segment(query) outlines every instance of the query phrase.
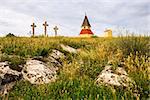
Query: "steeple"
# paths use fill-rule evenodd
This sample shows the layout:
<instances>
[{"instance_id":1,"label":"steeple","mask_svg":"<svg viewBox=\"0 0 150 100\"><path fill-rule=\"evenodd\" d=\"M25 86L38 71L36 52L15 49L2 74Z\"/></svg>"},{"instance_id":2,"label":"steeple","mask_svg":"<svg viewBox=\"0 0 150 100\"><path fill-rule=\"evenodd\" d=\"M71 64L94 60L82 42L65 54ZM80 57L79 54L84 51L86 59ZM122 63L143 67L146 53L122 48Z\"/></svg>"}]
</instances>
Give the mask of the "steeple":
<instances>
[{"instance_id":1,"label":"steeple","mask_svg":"<svg viewBox=\"0 0 150 100\"><path fill-rule=\"evenodd\" d=\"M82 28L80 34L81 37L90 37L94 35L90 28L91 28L91 26L88 19L87 15L85 13L85 17L81 27Z\"/></svg>"},{"instance_id":2,"label":"steeple","mask_svg":"<svg viewBox=\"0 0 150 100\"><path fill-rule=\"evenodd\" d=\"M91 26L88 19L87 15L86 14L83 22L82 27L87 27L85 26L91 27Z\"/></svg>"}]
</instances>

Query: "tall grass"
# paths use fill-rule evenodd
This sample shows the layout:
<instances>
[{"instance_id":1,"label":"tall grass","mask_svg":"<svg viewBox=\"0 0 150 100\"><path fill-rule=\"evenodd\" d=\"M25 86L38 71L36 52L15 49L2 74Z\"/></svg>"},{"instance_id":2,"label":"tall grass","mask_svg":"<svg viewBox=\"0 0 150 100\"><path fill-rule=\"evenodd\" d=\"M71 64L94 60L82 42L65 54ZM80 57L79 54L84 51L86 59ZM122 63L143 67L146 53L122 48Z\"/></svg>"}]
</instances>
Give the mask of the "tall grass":
<instances>
[{"instance_id":1,"label":"tall grass","mask_svg":"<svg viewBox=\"0 0 150 100\"><path fill-rule=\"evenodd\" d=\"M123 62L123 66L128 73L131 78L136 82L138 90L140 94L139 98L144 100L149 98L150 90L149 83L150 77L148 77L150 72L149 67L150 66L149 59L150 61L149 52L149 37L136 37L124 37L107 39L105 38L67 38L63 37L51 38L3 38L0 39L0 45L1 53L12 56L16 55L20 57L20 58L13 57L12 59L8 57L1 56L1 61L8 60L14 64L11 65L16 66L22 63L24 63L22 59L23 58L25 59L29 57L40 56L46 56L52 49L56 49L62 51L67 57L63 61L63 66L58 74L58 78L56 82L43 85L33 85L28 82L24 81L19 81L10 93L3 98L16 99L23 99L28 100L33 99L56 100L54 99L66 100L70 100L75 99L82 100L86 99L91 100L136 100L138 97L135 96L133 92L126 88L120 87L97 85L95 83L96 78L104 68L107 64L111 64L115 68L119 66ZM68 45L75 48L79 50L79 54L69 54L61 49L60 44Z\"/></svg>"},{"instance_id":2,"label":"tall grass","mask_svg":"<svg viewBox=\"0 0 150 100\"><path fill-rule=\"evenodd\" d=\"M138 53L141 55L146 55L146 54L150 56L150 51L149 53L150 49L150 41L149 43L150 39L149 37L145 37L139 36L141 37L131 36L128 36L124 37L120 37L120 39L118 43L119 48L123 51L124 55L130 55L131 52L133 55L137 55L135 54Z\"/></svg>"}]
</instances>

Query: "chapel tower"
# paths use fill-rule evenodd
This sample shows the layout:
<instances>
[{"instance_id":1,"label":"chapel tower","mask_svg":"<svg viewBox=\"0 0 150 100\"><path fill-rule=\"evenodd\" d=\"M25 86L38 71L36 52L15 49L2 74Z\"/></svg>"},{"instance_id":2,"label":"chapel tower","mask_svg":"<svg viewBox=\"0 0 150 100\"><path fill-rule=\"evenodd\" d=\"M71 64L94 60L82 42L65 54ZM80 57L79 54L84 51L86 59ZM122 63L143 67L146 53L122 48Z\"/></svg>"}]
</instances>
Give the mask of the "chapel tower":
<instances>
[{"instance_id":1,"label":"chapel tower","mask_svg":"<svg viewBox=\"0 0 150 100\"><path fill-rule=\"evenodd\" d=\"M86 14L83 22L83 23L81 27L80 37L90 37L94 35L94 34L91 30L91 26L88 19L87 15Z\"/></svg>"}]
</instances>

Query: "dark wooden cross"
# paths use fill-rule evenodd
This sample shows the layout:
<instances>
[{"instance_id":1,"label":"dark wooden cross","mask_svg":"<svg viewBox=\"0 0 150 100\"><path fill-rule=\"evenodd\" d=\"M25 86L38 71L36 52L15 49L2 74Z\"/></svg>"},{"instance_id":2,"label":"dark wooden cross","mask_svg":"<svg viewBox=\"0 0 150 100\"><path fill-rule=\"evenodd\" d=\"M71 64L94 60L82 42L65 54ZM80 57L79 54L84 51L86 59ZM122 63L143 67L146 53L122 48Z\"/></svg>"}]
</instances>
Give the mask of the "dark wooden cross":
<instances>
[{"instance_id":1,"label":"dark wooden cross","mask_svg":"<svg viewBox=\"0 0 150 100\"><path fill-rule=\"evenodd\" d=\"M32 28L32 35L34 38L35 32L35 28L36 26L34 22L31 26Z\"/></svg>"},{"instance_id":2,"label":"dark wooden cross","mask_svg":"<svg viewBox=\"0 0 150 100\"><path fill-rule=\"evenodd\" d=\"M44 29L44 35L47 36L47 27L48 25L46 20L44 24L43 23Z\"/></svg>"},{"instance_id":3,"label":"dark wooden cross","mask_svg":"<svg viewBox=\"0 0 150 100\"><path fill-rule=\"evenodd\" d=\"M56 37L57 35L58 27L56 26L54 27L55 35Z\"/></svg>"}]
</instances>

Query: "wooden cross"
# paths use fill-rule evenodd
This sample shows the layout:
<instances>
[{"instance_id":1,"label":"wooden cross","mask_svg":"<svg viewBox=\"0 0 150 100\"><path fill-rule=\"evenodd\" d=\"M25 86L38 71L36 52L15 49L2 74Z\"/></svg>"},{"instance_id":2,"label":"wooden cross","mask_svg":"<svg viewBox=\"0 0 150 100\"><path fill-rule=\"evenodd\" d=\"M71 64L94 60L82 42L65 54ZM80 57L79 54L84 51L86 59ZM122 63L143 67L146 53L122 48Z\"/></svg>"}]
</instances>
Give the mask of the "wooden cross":
<instances>
[{"instance_id":1,"label":"wooden cross","mask_svg":"<svg viewBox=\"0 0 150 100\"><path fill-rule=\"evenodd\" d=\"M35 32L35 28L36 26L34 22L31 26L32 28L32 35L34 38Z\"/></svg>"},{"instance_id":2,"label":"wooden cross","mask_svg":"<svg viewBox=\"0 0 150 100\"><path fill-rule=\"evenodd\" d=\"M44 29L45 36L47 36L47 27L48 25L46 20L44 24L43 23Z\"/></svg>"},{"instance_id":3,"label":"wooden cross","mask_svg":"<svg viewBox=\"0 0 150 100\"><path fill-rule=\"evenodd\" d=\"M56 37L57 35L58 27L56 26L54 27L55 35Z\"/></svg>"}]
</instances>

